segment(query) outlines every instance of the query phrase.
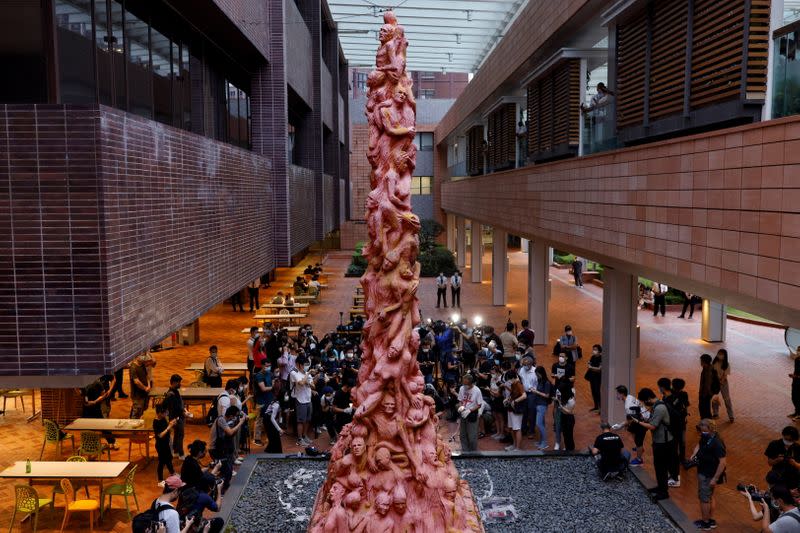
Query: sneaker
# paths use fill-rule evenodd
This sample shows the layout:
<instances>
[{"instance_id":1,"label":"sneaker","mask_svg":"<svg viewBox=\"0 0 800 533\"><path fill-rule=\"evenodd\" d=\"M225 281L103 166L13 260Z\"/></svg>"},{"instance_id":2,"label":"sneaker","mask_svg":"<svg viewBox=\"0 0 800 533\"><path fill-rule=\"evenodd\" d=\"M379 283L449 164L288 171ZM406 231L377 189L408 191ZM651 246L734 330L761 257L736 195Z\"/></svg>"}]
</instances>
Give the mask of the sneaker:
<instances>
[{"instance_id":1,"label":"sneaker","mask_svg":"<svg viewBox=\"0 0 800 533\"><path fill-rule=\"evenodd\" d=\"M162 480L157 483L157 486L163 488L165 487L165 481Z\"/></svg>"},{"instance_id":2,"label":"sneaker","mask_svg":"<svg viewBox=\"0 0 800 533\"><path fill-rule=\"evenodd\" d=\"M702 520L694 520L693 525L699 530L704 530L706 527L706 522Z\"/></svg>"},{"instance_id":3,"label":"sneaker","mask_svg":"<svg viewBox=\"0 0 800 533\"><path fill-rule=\"evenodd\" d=\"M296 442L296 446L303 447L307 446L306 445L302 440L297 440Z\"/></svg>"},{"instance_id":4,"label":"sneaker","mask_svg":"<svg viewBox=\"0 0 800 533\"><path fill-rule=\"evenodd\" d=\"M639 466L643 465L644 461L638 458L635 458L629 462L630 466Z\"/></svg>"},{"instance_id":5,"label":"sneaker","mask_svg":"<svg viewBox=\"0 0 800 533\"><path fill-rule=\"evenodd\" d=\"M715 520L714 519L710 519L706 522L708 529L715 529L717 528L717 524Z\"/></svg>"},{"instance_id":6,"label":"sneaker","mask_svg":"<svg viewBox=\"0 0 800 533\"><path fill-rule=\"evenodd\" d=\"M233 470L231 474L232 476L236 476L238 472L234 470Z\"/></svg>"},{"instance_id":7,"label":"sneaker","mask_svg":"<svg viewBox=\"0 0 800 533\"><path fill-rule=\"evenodd\" d=\"M538 447L539 450L544 451L548 449L549 448L548 444L544 443L546 444L540 444Z\"/></svg>"},{"instance_id":8,"label":"sneaker","mask_svg":"<svg viewBox=\"0 0 800 533\"><path fill-rule=\"evenodd\" d=\"M240 465L244 462L242 460L238 459L237 458L234 462L235 465Z\"/></svg>"},{"instance_id":9,"label":"sneaker","mask_svg":"<svg viewBox=\"0 0 800 533\"><path fill-rule=\"evenodd\" d=\"M246 458L242 455L238 455L237 460L242 461Z\"/></svg>"},{"instance_id":10,"label":"sneaker","mask_svg":"<svg viewBox=\"0 0 800 533\"><path fill-rule=\"evenodd\" d=\"M559 445L558 443L554 445L554 449L555 451L559 451L560 449L560 443Z\"/></svg>"},{"instance_id":11,"label":"sneaker","mask_svg":"<svg viewBox=\"0 0 800 533\"><path fill-rule=\"evenodd\" d=\"M677 488L681 486L680 479L679 477L677 480L669 479L668 482L668 486L672 488Z\"/></svg>"},{"instance_id":12,"label":"sneaker","mask_svg":"<svg viewBox=\"0 0 800 533\"><path fill-rule=\"evenodd\" d=\"M501 440L504 436L503 434L495 434L490 437L494 440L498 440L497 441Z\"/></svg>"},{"instance_id":13,"label":"sneaker","mask_svg":"<svg viewBox=\"0 0 800 533\"><path fill-rule=\"evenodd\" d=\"M510 445L505 447L505 451L509 451L508 452L512 451L516 451L517 449L514 445Z\"/></svg>"}]
</instances>

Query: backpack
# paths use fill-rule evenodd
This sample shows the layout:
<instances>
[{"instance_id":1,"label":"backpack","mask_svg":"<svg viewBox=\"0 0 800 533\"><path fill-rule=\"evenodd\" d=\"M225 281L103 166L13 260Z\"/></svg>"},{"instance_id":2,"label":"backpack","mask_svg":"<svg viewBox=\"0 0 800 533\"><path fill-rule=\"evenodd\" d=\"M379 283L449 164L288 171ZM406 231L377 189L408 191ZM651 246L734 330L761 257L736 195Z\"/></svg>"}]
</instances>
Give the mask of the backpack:
<instances>
[{"instance_id":1,"label":"backpack","mask_svg":"<svg viewBox=\"0 0 800 533\"><path fill-rule=\"evenodd\" d=\"M211 427L216 419L219 417L218 408L217 408L219 400L223 395L228 395L227 391L218 396L213 402L210 408L208 409L206 417L206 423L208 427Z\"/></svg>"},{"instance_id":2,"label":"backpack","mask_svg":"<svg viewBox=\"0 0 800 533\"><path fill-rule=\"evenodd\" d=\"M688 408L680 394L672 393L665 401L670 414L671 428L681 429L688 415Z\"/></svg>"},{"instance_id":3,"label":"backpack","mask_svg":"<svg viewBox=\"0 0 800 533\"><path fill-rule=\"evenodd\" d=\"M150 508L145 511L134 516L132 520L132 529L133 533L156 533L160 524L159 515L163 510L174 509L171 505L162 503L157 505L157 499L153 501L153 502Z\"/></svg>"}]
</instances>

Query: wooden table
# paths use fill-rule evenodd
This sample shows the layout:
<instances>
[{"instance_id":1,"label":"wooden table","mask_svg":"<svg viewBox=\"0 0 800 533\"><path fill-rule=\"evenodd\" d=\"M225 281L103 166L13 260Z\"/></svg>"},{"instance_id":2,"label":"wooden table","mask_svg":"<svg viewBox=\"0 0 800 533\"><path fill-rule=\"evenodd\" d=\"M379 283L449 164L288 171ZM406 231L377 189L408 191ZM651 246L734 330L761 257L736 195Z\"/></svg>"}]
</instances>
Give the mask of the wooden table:
<instances>
[{"instance_id":1,"label":"wooden table","mask_svg":"<svg viewBox=\"0 0 800 533\"><path fill-rule=\"evenodd\" d=\"M277 328L282 330L284 329L288 331L290 333L296 333L300 330L300 326L285 326L283 327ZM250 332L250 328L242 328L241 333L245 334L249 334ZM263 334L263 327L259 327L258 332L260 333L258 334Z\"/></svg>"},{"instance_id":2,"label":"wooden table","mask_svg":"<svg viewBox=\"0 0 800 533\"><path fill-rule=\"evenodd\" d=\"M220 361L219 364L224 370L224 372L243 372L243 373L247 371L247 364L240 362L224 362ZM187 370L199 372L203 372L206 364L202 363L195 362L184 368ZM249 334L249 329L244 330Z\"/></svg>"},{"instance_id":3,"label":"wooden table","mask_svg":"<svg viewBox=\"0 0 800 533\"><path fill-rule=\"evenodd\" d=\"M269 309L290 309L288 310L297 309L301 309L305 312L308 312L309 307L310 307L308 303L298 302L294 304L279 304L271 303L263 304L260 308Z\"/></svg>"},{"instance_id":4,"label":"wooden table","mask_svg":"<svg viewBox=\"0 0 800 533\"><path fill-rule=\"evenodd\" d=\"M226 390L222 388L193 387L180 388L181 395L184 401L210 401L214 400ZM152 387L149 393L149 397L159 397L164 395L167 391L169 387Z\"/></svg>"},{"instance_id":5,"label":"wooden table","mask_svg":"<svg viewBox=\"0 0 800 533\"><path fill-rule=\"evenodd\" d=\"M307 302L319 302L321 299L321 291L315 295L297 295L292 297L296 300L294 301Z\"/></svg>"},{"instance_id":6,"label":"wooden table","mask_svg":"<svg viewBox=\"0 0 800 533\"><path fill-rule=\"evenodd\" d=\"M362 318L366 318L365 311L366 310L362 307L352 307L349 312L351 321L352 320L354 320L356 316L361 316Z\"/></svg>"},{"instance_id":7,"label":"wooden table","mask_svg":"<svg viewBox=\"0 0 800 533\"><path fill-rule=\"evenodd\" d=\"M297 320L302 319L307 317L307 315L303 313L290 313L286 314L257 314L253 316L253 319L258 322L268 321L283 322L287 322L291 324Z\"/></svg>"},{"instance_id":8,"label":"wooden table","mask_svg":"<svg viewBox=\"0 0 800 533\"><path fill-rule=\"evenodd\" d=\"M138 419L130 419L78 418L68 425L61 429L65 431L85 431L108 432L115 434L128 434L136 432L143 432L152 431L152 427L145 427L144 420Z\"/></svg>"},{"instance_id":9,"label":"wooden table","mask_svg":"<svg viewBox=\"0 0 800 533\"><path fill-rule=\"evenodd\" d=\"M16 461L13 465L0 472L0 478L12 478L27 479L31 485L35 479L52 480L60 480L64 478L72 480L97 480L99 490L102 491L103 480L117 479L130 464L126 461L113 461L109 462L103 461L81 462L51 461L31 461L31 472L26 474L26 461ZM103 502L101 498L100 505L100 517L103 513Z\"/></svg>"}]
</instances>

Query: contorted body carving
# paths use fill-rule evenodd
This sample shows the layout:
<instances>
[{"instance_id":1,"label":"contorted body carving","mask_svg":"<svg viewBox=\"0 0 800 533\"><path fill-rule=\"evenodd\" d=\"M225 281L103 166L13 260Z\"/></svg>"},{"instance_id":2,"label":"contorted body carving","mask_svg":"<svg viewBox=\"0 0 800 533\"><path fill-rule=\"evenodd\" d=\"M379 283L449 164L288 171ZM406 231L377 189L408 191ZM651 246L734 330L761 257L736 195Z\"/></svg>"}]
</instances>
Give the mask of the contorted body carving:
<instances>
[{"instance_id":1,"label":"contorted body carving","mask_svg":"<svg viewBox=\"0 0 800 533\"><path fill-rule=\"evenodd\" d=\"M460 479L450 456L450 451L437 434L438 421L432 399L424 394L424 382L415 358L420 341L416 329L420 319L417 295L419 280L419 220L411 211L410 186L416 155L414 140L416 106L406 70L406 40L393 12L385 12L375 69L368 78L368 100L366 111L370 131L367 157L371 167L371 192L366 200L369 243L362 251L369 264L361 282L365 295L365 321L362 344L363 358L358 377L359 383L353 390L354 420L343 429L332 451L327 479L317 496L309 529L312 533L378 532L385 533L410 533L483 532L469 485Z\"/></svg>"}]
</instances>

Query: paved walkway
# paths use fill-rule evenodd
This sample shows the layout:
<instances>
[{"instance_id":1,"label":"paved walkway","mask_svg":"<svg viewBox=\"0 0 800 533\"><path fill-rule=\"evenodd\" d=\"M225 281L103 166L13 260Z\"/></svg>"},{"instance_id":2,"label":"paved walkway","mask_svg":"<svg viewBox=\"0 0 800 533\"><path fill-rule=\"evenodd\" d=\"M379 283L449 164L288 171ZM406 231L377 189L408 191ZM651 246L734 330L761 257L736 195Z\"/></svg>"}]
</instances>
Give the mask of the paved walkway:
<instances>
[{"instance_id":1,"label":"paved walkway","mask_svg":"<svg viewBox=\"0 0 800 533\"><path fill-rule=\"evenodd\" d=\"M736 417L735 424L721 423L721 433L729 446L731 464L728 485L721 487L717 517L721 531L754 531L758 529L734 489L738 481L761 483L767 470L762 450L789 420L784 416L791 410L787 375L791 368L782 339L783 331L728 321L728 344L710 345L699 340L700 321L682 321L673 316L654 319L650 313L642 312L640 316L642 348L637 373L637 387L652 386L661 375L685 378L692 401L696 398L699 354L725 345L730 353L733 372L731 385ZM187 382L193 378L183 369L188 363L203 361L210 344L218 344L222 361L244 361L246 336L239 331L253 323L250 313L233 313L228 305L219 305L201 318L201 340L198 344L158 353L154 378L157 386L165 385L173 372L181 373ZM537 347L540 363L551 365L550 348L566 321L571 322L584 348L601 341L601 289L594 286L576 289L566 271L554 269L550 272L553 280L548 347ZM502 326L510 309L512 320L519 322L524 318L527 292L527 256L519 252L510 252L509 303L507 308L491 306L491 286L488 280L490 254L484 256L485 281L480 284L465 283L462 292L463 316L482 315L484 323ZM349 262L350 253L331 252L325 265L330 280L321 304L312 306L309 321L320 335L339 324L339 312L344 312L346 321L357 279L340 277ZM16 461L38 457L43 429L38 421L28 424L21 412L10 408L6 417L0 417L0 469ZM584 359L577 370L578 399L576 441L579 448L587 446L598 432L599 416L586 413L591 404L587 383L582 380ZM155 461L145 465L134 446L133 460L140 466L136 484L140 505L148 505L157 495ZM683 477L683 487L671 491L673 498L692 520L699 516L694 479L692 473ZM435 310L435 285L433 279L422 279L419 293L424 317L449 318L452 308ZM98 529L119 532L131 531L121 500L115 501L114 506ZM0 480L0 527L6 527L13 503L13 480ZM39 520L39 531L57 531L64 513L58 506L54 512L44 511ZM303 267L279 270L272 289L262 290L262 299L287 285ZM196 438L208 440L208 428L200 423L187 426L187 443ZM127 417L129 401L118 401L113 404L112 417ZM71 520L69 531L86 529L86 518L76 515ZM127 442L119 440L123 450L111 453L114 460L126 460ZM482 449L499 449L499 444L489 438L479 441ZM283 444L286 452L297 451L292 438L286 437ZM455 426L442 423L441 434L446 437L453 433ZM327 448L327 434L316 441L321 448ZM44 459L55 459L54 449L48 447ZM43 484L37 487L43 495L50 493ZM690 433L690 445L694 444L696 436ZM690 420L691 426L697 420L696 414Z\"/></svg>"}]
</instances>

